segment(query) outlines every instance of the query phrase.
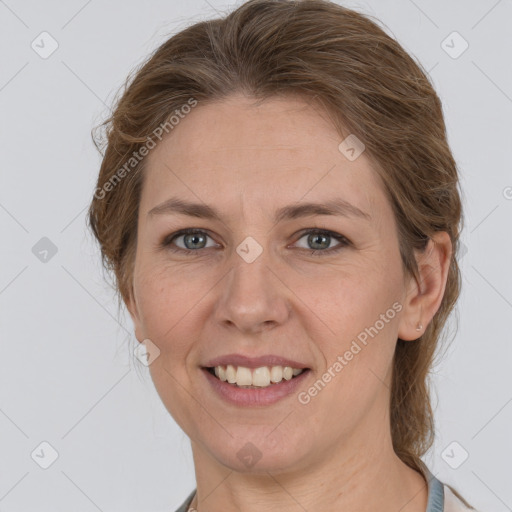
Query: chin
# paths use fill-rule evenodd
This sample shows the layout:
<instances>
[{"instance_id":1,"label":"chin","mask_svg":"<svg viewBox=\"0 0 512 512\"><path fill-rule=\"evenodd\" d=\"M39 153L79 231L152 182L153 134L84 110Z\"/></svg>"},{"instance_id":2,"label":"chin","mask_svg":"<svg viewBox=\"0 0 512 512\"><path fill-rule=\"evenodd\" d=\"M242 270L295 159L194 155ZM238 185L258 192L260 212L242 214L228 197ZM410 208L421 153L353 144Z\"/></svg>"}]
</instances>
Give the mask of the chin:
<instances>
[{"instance_id":1,"label":"chin","mask_svg":"<svg viewBox=\"0 0 512 512\"><path fill-rule=\"evenodd\" d=\"M271 432L276 427L269 428L265 425L265 428L252 429L251 435L246 431L242 436L234 433L234 438L229 438L229 442L214 446L210 446L210 453L217 461L230 469L241 473L264 474L268 472L275 473L295 470L301 467L308 467L305 460L308 449L305 443L295 438L298 436L277 435L277 431Z\"/></svg>"}]
</instances>

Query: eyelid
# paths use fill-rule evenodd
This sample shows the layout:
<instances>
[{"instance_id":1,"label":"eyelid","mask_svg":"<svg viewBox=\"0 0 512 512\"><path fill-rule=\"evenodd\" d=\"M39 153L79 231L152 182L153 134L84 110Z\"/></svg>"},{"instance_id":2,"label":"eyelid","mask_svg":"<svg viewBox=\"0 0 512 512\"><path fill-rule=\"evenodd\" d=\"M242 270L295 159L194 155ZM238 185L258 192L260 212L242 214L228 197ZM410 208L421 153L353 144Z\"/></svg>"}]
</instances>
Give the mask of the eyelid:
<instances>
[{"instance_id":1,"label":"eyelid","mask_svg":"<svg viewBox=\"0 0 512 512\"><path fill-rule=\"evenodd\" d=\"M320 249L314 250L316 249L298 248L304 251L308 251L312 254L318 254L322 253L327 254L331 254L335 253L345 247L351 245L351 241L346 237L340 233L335 232L331 230L318 227L314 227L312 228L308 228L299 232L296 236L297 238L294 244L306 235L315 234L323 234L335 239L335 240L339 242L337 245L328 249Z\"/></svg>"},{"instance_id":2,"label":"eyelid","mask_svg":"<svg viewBox=\"0 0 512 512\"><path fill-rule=\"evenodd\" d=\"M336 246L326 249L310 249L299 247L298 249L302 251L307 251L312 254L320 254L318 253L332 254L345 247L351 245L351 241L346 237L340 233L335 232L331 230L319 227L312 227L301 230L293 236L295 240L292 245L302 238L306 235L315 234L323 234L329 236L339 242ZM165 237L159 245L161 247L175 252L188 253L200 253L207 249L211 249L215 247L208 247L196 250L177 247L171 247L177 238L190 234L204 234L213 240L214 238L207 229L197 228L186 228L177 231Z\"/></svg>"},{"instance_id":3,"label":"eyelid","mask_svg":"<svg viewBox=\"0 0 512 512\"><path fill-rule=\"evenodd\" d=\"M214 238L207 229L193 228L184 228L186 229L179 230L167 236L165 236L160 245L164 248L168 248L173 245L173 243L176 239L189 234L204 234L213 240ZM190 249L184 249L180 247L177 247L170 249L176 252L193 252L198 253L205 250L203 249L205 248L196 250ZM212 247L208 247L207 249L212 249Z\"/></svg>"}]
</instances>

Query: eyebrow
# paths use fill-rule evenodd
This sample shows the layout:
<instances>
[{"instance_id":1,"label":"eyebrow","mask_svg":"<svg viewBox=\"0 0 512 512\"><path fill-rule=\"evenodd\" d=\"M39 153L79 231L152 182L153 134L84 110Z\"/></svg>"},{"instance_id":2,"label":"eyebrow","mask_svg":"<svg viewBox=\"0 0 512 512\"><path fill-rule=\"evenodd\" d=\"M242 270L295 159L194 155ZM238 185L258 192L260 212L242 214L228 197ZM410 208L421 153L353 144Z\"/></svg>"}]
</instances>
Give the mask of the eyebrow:
<instances>
[{"instance_id":1,"label":"eyebrow","mask_svg":"<svg viewBox=\"0 0 512 512\"><path fill-rule=\"evenodd\" d=\"M315 215L326 215L350 217L355 217L371 221L372 219L370 215L345 200L341 198L335 198L319 203L311 202L294 205L290 205L283 207L276 211L274 219L277 222ZM215 208L205 204L186 201L182 199L173 197L154 207L148 212L147 216L179 214L194 217L222 221L220 213Z\"/></svg>"}]
</instances>

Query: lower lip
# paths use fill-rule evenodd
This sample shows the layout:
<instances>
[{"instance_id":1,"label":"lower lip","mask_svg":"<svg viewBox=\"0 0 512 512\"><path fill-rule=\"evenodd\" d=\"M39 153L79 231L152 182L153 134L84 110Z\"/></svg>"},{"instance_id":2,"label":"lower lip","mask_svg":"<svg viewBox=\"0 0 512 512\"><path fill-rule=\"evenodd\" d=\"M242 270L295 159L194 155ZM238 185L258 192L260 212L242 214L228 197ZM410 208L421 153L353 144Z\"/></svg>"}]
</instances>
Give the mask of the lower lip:
<instances>
[{"instance_id":1,"label":"lower lip","mask_svg":"<svg viewBox=\"0 0 512 512\"><path fill-rule=\"evenodd\" d=\"M283 380L279 383L258 389L252 388L242 388L228 383L219 379L213 375L206 369L202 368L202 371L213 388L222 398L231 404L239 406L263 406L270 405L294 393L310 372L309 370L305 370L297 376L289 380Z\"/></svg>"}]
</instances>

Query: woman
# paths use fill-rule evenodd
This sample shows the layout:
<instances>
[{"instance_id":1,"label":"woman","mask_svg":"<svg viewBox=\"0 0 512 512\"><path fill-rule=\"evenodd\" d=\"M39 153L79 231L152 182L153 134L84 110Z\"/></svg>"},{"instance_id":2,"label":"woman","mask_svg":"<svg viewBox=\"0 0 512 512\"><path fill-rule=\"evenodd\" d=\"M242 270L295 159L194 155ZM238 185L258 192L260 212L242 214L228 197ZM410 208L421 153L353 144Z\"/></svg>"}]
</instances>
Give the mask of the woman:
<instances>
[{"instance_id":1,"label":"woman","mask_svg":"<svg viewBox=\"0 0 512 512\"><path fill-rule=\"evenodd\" d=\"M88 218L101 247L104 263L114 271L120 299L128 308L153 381L166 408L191 440L197 485L179 510L220 511L322 510L427 512L472 509L456 491L435 478L420 458L432 444L434 427L427 377L445 323L460 293L460 276L456 258L462 219L457 167L447 143L441 103L421 67L377 25L360 14L324 0L282 1L250 0L224 18L193 25L167 40L135 74L108 121L108 140Z\"/></svg>"}]
</instances>

